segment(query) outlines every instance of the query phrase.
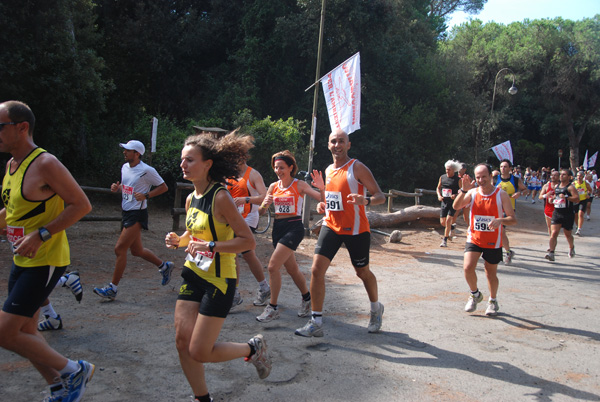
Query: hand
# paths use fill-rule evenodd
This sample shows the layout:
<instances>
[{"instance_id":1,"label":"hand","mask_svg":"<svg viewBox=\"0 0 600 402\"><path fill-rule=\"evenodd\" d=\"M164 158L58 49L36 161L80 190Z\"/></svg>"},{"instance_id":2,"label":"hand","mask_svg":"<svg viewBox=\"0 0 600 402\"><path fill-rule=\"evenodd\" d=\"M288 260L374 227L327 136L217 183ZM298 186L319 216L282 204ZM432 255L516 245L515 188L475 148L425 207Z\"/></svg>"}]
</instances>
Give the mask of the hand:
<instances>
[{"instance_id":1,"label":"hand","mask_svg":"<svg viewBox=\"0 0 600 402\"><path fill-rule=\"evenodd\" d=\"M28 258L34 258L42 243L42 241L37 230L36 230L21 238L16 241L13 246L15 254Z\"/></svg>"},{"instance_id":2,"label":"hand","mask_svg":"<svg viewBox=\"0 0 600 402\"><path fill-rule=\"evenodd\" d=\"M112 183L111 187L111 191L114 192L118 192L120 189L120 181L115 182L117 183Z\"/></svg>"},{"instance_id":3,"label":"hand","mask_svg":"<svg viewBox=\"0 0 600 402\"><path fill-rule=\"evenodd\" d=\"M516 199L517 199L521 196L521 192L517 192L519 191L515 192L511 197L511 198Z\"/></svg>"},{"instance_id":4,"label":"hand","mask_svg":"<svg viewBox=\"0 0 600 402\"><path fill-rule=\"evenodd\" d=\"M147 194L143 193L134 192L134 198L138 201L142 201L146 199L146 195Z\"/></svg>"},{"instance_id":5,"label":"hand","mask_svg":"<svg viewBox=\"0 0 600 402\"><path fill-rule=\"evenodd\" d=\"M438 194L438 199L440 202L443 201L443 197L439 195Z\"/></svg>"},{"instance_id":6,"label":"hand","mask_svg":"<svg viewBox=\"0 0 600 402\"><path fill-rule=\"evenodd\" d=\"M245 204L245 201L246 197L237 197L233 199L236 206L237 207L241 206Z\"/></svg>"},{"instance_id":7,"label":"hand","mask_svg":"<svg viewBox=\"0 0 600 402\"><path fill-rule=\"evenodd\" d=\"M326 202L319 202L317 205L317 211L320 215L321 214L325 213Z\"/></svg>"},{"instance_id":8,"label":"hand","mask_svg":"<svg viewBox=\"0 0 600 402\"><path fill-rule=\"evenodd\" d=\"M497 229L501 225L501 221L498 219L494 219L489 223L488 227L493 230Z\"/></svg>"},{"instance_id":9,"label":"hand","mask_svg":"<svg viewBox=\"0 0 600 402\"><path fill-rule=\"evenodd\" d=\"M466 191L468 191L474 187L475 181L467 174L465 174L461 179L461 188Z\"/></svg>"},{"instance_id":10,"label":"hand","mask_svg":"<svg viewBox=\"0 0 600 402\"><path fill-rule=\"evenodd\" d=\"M173 249L177 249L179 245L180 239L180 237L174 232L168 232L165 238L165 244L167 248Z\"/></svg>"},{"instance_id":11,"label":"hand","mask_svg":"<svg viewBox=\"0 0 600 402\"><path fill-rule=\"evenodd\" d=\"M203 240L200 240L196 241L190 241L185 251L194 257L195 257L198 252L206 252L210 251L209 244L210 243Z\"/></svg>"},{"instance_id":12,"label":"hand","mask_svg":"<svg viewBox=\"0 0 600 402\"><path fill-rule=\"evenodd\" d=\"M364 196L360 194L356 194L352 193L347 196L347 202L348 204L359 205L366 205L367 201Z\"/></svg>"},{"instance_id":13,"label":"hand","mask_svg":"<svg viewBox=\"0 0 600 402\"><path fill-rule=\"evenodd\" d=\"M322 172L319 171L315 169L311 174L312 182L312 186L318 188L321 192L325 190L325 186L324 181L322 176Z\"/></svg>"},{"instance_id":14,"label":"hand","mask_svg":"<svg viewBox=\"0 0 600 402\"><path fill-rule=\"evenodd\" d=\"M273 203L273 197L271 194L267 194L269 195L266 195L261 205L262 208L265 209L270 205Z\"/></svg>"}]
</instances>

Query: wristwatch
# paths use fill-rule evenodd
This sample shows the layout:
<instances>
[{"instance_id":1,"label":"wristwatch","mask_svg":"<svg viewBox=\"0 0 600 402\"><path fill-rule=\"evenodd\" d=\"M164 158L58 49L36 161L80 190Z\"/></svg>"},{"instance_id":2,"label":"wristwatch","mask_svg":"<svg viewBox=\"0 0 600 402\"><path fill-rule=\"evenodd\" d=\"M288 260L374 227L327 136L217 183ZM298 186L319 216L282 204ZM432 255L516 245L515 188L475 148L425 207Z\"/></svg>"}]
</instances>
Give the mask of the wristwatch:
<instances>
[{"instance_id":1,"label":"wristwatch","mask_svg":"<svg viewBox=\"0 0 600 402\"><path fill-rule=\"evenodd\" d=\"M42 241L45 242L51 239L52 235L51 234L45 227L42 227L38 229L39 233L39 235Z\"/></svg>"},{"instance_id":2,"label":"wristwatch","mask_svg":"<svg viewBox=\"0 0 600 402\"><path fill-rule=\"evenodd\" d=\"M210 252L214 252L215 242L213 241L211 241L208 243Z\"/></svg>"},{"instance_id":3,"label":"wristwatch","mask_svg":"<svg viewBox=\"0 0 600 402\"><path fill-rule=\"evenodd\" d=\"M146 193L145 194L145 198L148 199L150 198L149 193L150 192Z\"/></svg>"},{"instance_id":4,"label":"wristwatch","mask_svg":"<svg viewBox=\"0 0 600 402\"><path fill-rule=\"evenodd\" d=\"M468 191L461 188L460 187L458 191L466 194L467 192L468 194Z\"/></svg>"},{"instance_id":5,"label":"wristwatch","mask_svg":"<svg viewBox=\"0 0 600 402\"><path fill-rule=\"evenodd\" d=\"M245 202L246 204L250 203L250 197L245 197Z\"/></svg>"}]
</instances>

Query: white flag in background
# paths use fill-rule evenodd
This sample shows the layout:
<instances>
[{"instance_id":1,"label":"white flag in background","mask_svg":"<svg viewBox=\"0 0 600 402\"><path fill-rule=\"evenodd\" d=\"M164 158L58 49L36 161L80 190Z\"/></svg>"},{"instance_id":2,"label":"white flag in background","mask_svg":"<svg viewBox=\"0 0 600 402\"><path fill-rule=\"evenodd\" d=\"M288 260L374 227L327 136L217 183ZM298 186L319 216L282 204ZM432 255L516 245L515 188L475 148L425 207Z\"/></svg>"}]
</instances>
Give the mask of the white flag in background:
<instances>
[{"instance_id":1,"label":"white flag in background","mask_svg":"<svg viewBox=\"0 0 600 402\"><path fill-rule=\"evenodd\" d=\"M508 159L511 163L512 165L513 161L513 155L510 140L503 143L497 145L491 148L499 160Z\"/></svg>"},{"instance_id":2,"label":"white flag in background","mask_svg":"<svg viewBox=\"0 0 600 402\"><path fill-rule=\"evenodd\" d=\"M598 150L593 156L589 158L588 163L588 168L590 168L594 167L597 159L598 154Z\"/></svg>"},{"instance_id":3,"label":"white flag in background","mask_svg":"<svg viewBox=\"0 0 600 402\"><path fill-rule=\"evenodd\" d=\"M333 131L340 129L349 134L360 129L361 80L360 77L360 53L357 53L339 66L321 78L328 111L331 129Z\"/></svg>"}]
</instances>

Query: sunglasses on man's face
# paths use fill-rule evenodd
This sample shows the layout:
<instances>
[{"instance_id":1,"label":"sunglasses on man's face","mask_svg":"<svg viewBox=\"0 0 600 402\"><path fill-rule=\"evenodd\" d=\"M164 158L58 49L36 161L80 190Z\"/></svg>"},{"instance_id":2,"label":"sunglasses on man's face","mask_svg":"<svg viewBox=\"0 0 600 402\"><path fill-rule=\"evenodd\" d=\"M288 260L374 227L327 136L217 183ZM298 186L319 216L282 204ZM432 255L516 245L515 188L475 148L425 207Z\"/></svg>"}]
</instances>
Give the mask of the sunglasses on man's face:
<instances>
[{"instance_id":1,"label":"sunglasses on man's face","mask_svg":"<svg viewBox=\"0 0 600 402\"><path fill-rule=\"evenodd\" d=\"M11 125L15 125L20 123L22 122L2 122L4 123L0 123L0 133L4 128L4 126Z\"/></svg>"}]
</instances>

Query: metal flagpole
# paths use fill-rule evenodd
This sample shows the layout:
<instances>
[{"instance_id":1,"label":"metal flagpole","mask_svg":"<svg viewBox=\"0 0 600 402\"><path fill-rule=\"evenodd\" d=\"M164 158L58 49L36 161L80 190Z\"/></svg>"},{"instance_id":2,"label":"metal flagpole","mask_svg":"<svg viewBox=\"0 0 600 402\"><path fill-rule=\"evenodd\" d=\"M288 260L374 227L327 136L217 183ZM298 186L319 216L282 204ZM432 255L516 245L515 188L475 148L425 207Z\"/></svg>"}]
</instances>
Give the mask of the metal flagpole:
<instances>
[{"instance_id":1,"label":"metal flagpole","mask_svg":"<svg viewBox=\"0 0 600 402\"><path fill-rule=\"evenodd\" d=\"M312 173L313 157L316 134L317 110L319 87L319 85L315 85L312 116L311 135L309 150L308 173ZM322 0L319 38L317 60L315 83L318 83L320 76L320 72L322 48L325 14L326 4L326 0ZM310 214L311 208L310 201L310 197L304 195L303 212L303 224L305 229L305 233L309 235L310 221Z\"/></svg>"}]
</instances>

